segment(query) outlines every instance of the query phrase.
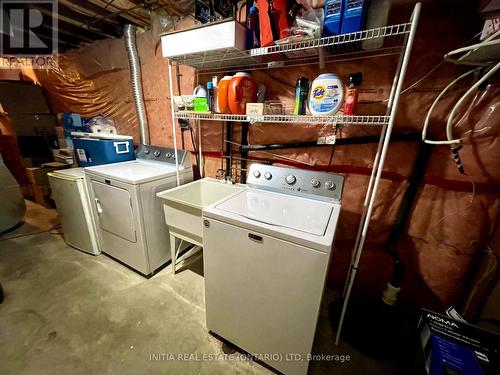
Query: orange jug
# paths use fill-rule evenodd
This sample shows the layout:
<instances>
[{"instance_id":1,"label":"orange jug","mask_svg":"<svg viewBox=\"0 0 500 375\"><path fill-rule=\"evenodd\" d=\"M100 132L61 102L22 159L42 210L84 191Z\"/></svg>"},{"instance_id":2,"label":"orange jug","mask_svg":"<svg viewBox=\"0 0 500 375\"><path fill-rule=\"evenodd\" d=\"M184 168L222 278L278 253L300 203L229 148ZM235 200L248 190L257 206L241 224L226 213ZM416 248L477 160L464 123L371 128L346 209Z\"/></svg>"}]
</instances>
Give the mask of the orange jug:
<instances>
[{"instance_id":1,"label":"orange jug","mask_svg":"<svg viewBox=\"0 0 500 375\"><path fill-rule=\"evenodd\" d=\"M224 76L219 82L217 88L217 104L218 112L223 114L227 114L231 113L229 107L228 92L229 86L232 76Z\"/></svg>"},{"instance_id":2,"label":"orange jug","mask_svg":"<svg viewBox=\"0 0 500 375\"><path fill-rule=\"evenodd\" d=\"M228 96L229 107L232 114L238 114L242 115L246 113L246 103L257 102L258 83L247 73L239 72L232 77L229 85Z\"/></svg>"}]
</instances>

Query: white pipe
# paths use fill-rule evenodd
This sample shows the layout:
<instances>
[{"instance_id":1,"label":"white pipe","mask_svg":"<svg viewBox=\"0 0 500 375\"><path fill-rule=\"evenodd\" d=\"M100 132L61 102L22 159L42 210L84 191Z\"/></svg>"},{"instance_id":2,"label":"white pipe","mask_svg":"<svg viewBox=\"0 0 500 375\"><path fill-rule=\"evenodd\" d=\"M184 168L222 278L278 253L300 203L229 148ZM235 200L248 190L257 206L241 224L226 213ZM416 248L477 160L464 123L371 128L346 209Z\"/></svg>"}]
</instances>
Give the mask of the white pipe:
<instances>
[{"instance_id":1,"label":"white pipe","mask_svg":"<svg viewBox=\"0 0 500 375\"><path fill-rule=\"evenodd\" d=\"M169 84L171 107L172 134L174 149L175 156L176 170L177 186L180 186L179 166L178 157L178 153L176 137L176 132L175 109L174 97L173 86L172 63L169 59L168 64Z\"/></svg>"},{"instance_id":2,"label":"white pipe","mask_svg":"<svg viewBox=\"0 0 500 375\"><path fill-rule=\"evenodd\" d=\"M404 53L400 73L400 77L394 95L394 100L386 135L384 142L380 159L380 166L377 173L373 189L373 193L368 206L367 216L359 243L356 257L350 278L345 298L343 304L335 341L336 345L339 344L343 323L350 295L351 294L357 269L361 255L370 221L377 194L384 163L388 150L391 135L395 120L396 114L404 79L408 65L411 51L415 35L421 8L421 3L416 3L412 17L412 23L408 39Z\"/></svg>"}]
</instances>

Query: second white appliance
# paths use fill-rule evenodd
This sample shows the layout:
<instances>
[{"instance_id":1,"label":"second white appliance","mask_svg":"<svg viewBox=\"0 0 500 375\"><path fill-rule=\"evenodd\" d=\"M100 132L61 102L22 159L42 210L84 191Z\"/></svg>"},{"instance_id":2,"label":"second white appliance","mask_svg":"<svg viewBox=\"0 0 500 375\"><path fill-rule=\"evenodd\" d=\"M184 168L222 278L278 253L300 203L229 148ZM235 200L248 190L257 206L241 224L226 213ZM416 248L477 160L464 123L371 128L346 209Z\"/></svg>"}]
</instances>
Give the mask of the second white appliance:
<instances>
[{"instance_id":1,"label":"second white appliance","mask_svg":"<svg viewBox=\"0 0 500 375\"><path fill-rule=\"evenodd\" d=\"M343 176L332 174L255 164L250 167L247 188L203 210L204 226L204 264L206 315L208 329L246 351L283 373L289 375L303 375L307 373L326 276L328 271L332 245L341 206L340 202L343 183Z\"/></svg>"},{"instance_id":2,"label":"second white appliance","mask_svg":"<svg viewBox=\"0 0 500 375\"><path fill-rule=\"evenodd\" d=\"M75 248L93 255L97 255L101 253L99 245L95 222L90 201L90 197L83 168L70 168L47 173L52 192L52 196L55 201L60 220L63 230L63 236L66 243Z\"/></svg>"},{"instance_id":3,"label":"second white appliance","mask_svg":"<svg viewBox=\"0 0 500 375\"><path fill-rule=\"evenodd\" d=\"M85 168L93 203L93 210L97 218L97 228L102 251L145 275L150 275L161 266L170 260L170 245L168 229L164 224L161 199L156 196L157 193L177 186L175 151L171 149L153 146L140 145L137 151L136 160L132 161ZM192 181L193 176L190 153L183 150L177 150L180 184Z\"/></svg>"}]
</instances>

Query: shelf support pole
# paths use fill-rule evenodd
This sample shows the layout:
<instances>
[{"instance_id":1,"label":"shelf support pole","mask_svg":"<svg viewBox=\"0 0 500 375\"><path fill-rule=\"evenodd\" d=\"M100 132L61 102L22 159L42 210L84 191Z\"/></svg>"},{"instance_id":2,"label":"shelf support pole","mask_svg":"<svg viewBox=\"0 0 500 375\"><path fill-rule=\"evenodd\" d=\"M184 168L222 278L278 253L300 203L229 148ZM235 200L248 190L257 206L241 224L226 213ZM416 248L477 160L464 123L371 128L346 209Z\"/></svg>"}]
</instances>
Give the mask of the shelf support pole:
<instances>
[{"instance_id":1,"label":"shelf support pole","mask_svg":"<svg viewBox=\"0 0 500 375\"><path fill-rule=\"evenodd\" d=\"M172 64L172 60L169 59L168 63L169 83L169 87L171 107L172 134L174 149L176 169L176 174L177 186L180 186L179 166L178 157L178 153L176 137L176 124L175 107L174 100L173 83Z\"/></svg>"},{"instance_id":2,"label":"shelf support pole","mask_svg":"<svg viewBox=\"0 0 500 375\"><path fill-rule=\"evenodd\" d=\"M359 243L361 237L362 229L366 220L368 207L369 202L372 196L374 180L380 166L379 162L382 149L387 132L387 125L384 125L381 131L377 149L374 160L369 182L365 196L361 218L359 224L354 247L351 254L351 258L342 296L344 299L346 296L347 290L353 268L353 264L357 255ZM403 59L403 54L401 54L394 76L386 112L386 116L390 116L392 111L397 84L400 78Z\"/></svg>"},{"instance_id":3,"label":"shelf support pole","mask_svg":"<svg viewBox=\"0 0 500 375\"><path fill-rule=\"evenodd\" d=\"M369 200L364 222L361 230L359 234L359 239L356 240L357 246L355 250L355 256L348 279L348 284L346 289L338 327L337 330L335 344L339 344L341 333L346 311L356 274L370 222L373 209L376 198L385 160L387 153L394 124L402 88L404 81L415 36L421 8L421 3L416 3L412 16L412 22L405 48L401 61L401 66L395 90L391 90L392 101L390 111L390 119L385 131L381 136L382 147L378 158L377 169L373 182L372 193Z\"/></svg>"}]
</instances>

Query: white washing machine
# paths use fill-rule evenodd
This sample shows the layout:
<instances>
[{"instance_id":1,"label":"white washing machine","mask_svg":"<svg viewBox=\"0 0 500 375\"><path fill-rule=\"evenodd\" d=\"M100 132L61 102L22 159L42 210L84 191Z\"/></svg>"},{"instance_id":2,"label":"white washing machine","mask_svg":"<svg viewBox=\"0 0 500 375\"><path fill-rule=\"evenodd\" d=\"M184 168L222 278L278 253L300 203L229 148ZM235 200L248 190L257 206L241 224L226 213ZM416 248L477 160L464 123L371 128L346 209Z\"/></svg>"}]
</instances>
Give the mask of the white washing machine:
<instances>
[{"instance_id":1,"label":"white washing machine","mask_svg":"<svg viewBox=\"0 0 500 375\"><path fill-rule=\"evenodd\" d=\"M341 175L254 164L250 167L247 188L203 210L204 262L205 291L207 328L213 332L285 374L302 375L307 373L325 282L329 266L331 251L340 210L343 179Z\"/></svg>"},{"instance_id":2,"label":"white washing machine","mask_svg":"<svg viewBox=\"0 0 500 375\"><path fill-rule=\"evenodd\" d=\"M67 244L80 250L95 255L101 254L96 228L95 219L92 210L89 191L85 180L85 176L83 168L72 168L68 169L58 170L48 173L49 182L51 187L51 195L55 201L60 220L63 230L63 235L64 239Z\"/></svg>"},{"instance_id":3,"label":"white washing machine","mask_svg":"<svg viewBox=\"0 0 500 375\"><path fill-rule=\"evenodd\" d=\"M102 251L123 263L145 275L150 275L161 266L170 260L170 247L168 230L164 223L161 200L156 195L157 193L177 186L177 176L174 150L155 146L140 145L137 151L136 160L131 161L84 168L91 193L92 207L97 219L97 230ZM192 181L193 176L190 152L178 150L179 179L181 184Z\"/></svg>"}]
</instances>

